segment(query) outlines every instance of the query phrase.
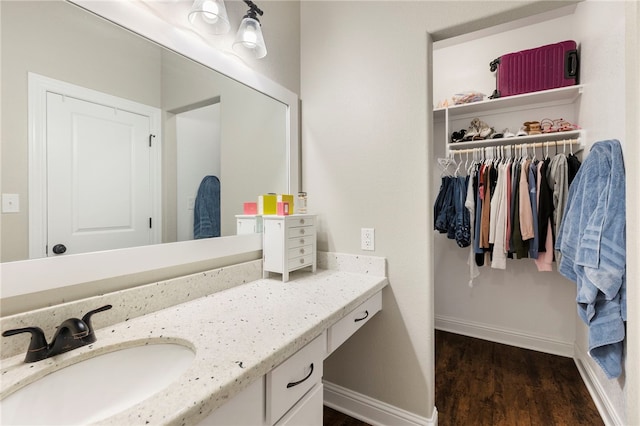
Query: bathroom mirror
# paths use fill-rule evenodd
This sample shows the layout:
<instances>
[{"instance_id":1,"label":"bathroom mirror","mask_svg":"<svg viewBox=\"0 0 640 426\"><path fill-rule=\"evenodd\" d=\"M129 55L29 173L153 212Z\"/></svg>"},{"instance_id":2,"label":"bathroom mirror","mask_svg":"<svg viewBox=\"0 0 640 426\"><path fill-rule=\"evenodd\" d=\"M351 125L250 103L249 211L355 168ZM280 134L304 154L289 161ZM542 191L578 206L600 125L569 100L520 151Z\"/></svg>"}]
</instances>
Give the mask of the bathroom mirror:
<instances>
[{"instance_id":1,"label":"bathroom mirror","mask_svg":"<svg viewBox=\"0 0 640 426\"><path fill-rule=\"evenodd\" d=\"M151 244L184 241L192 238L193 210L198 185L205 175L216 175L220 181L221 236L235 235L235 214L242 214L242 202L255 200L259 194L270 192L286 193L296 191L297 173L297 135L292 139L292 114L297 114L296 96L243 68L232 78L210 68L217 63L199 63L68 2L56 0L36 2L10 1L1 3L2 38L2 193L19 195L19 212L3 214L1 261L5 262L43 257L42 248L47 245L47 228L52 222L47 216L47 189L58 183L57 179L49 179L44 171L47 167L46 146L34 154L34 146L30 141L30 115L28 73L157 108L160 117L154 142L159 150L151 169L156 225ZM95 8L105 7L116 16L134 17L129 10L118 10L119 2L95 2ZM194 133L212 135L205 141L189 138ZM234 74L234 65L227 66L222 60L224 74ZM34 195L34 181L40 181L40 192ZM118 176L119 171L113 169L111 179ZM178 43L172 49L179 50Z\"/></svg>"}]
</instances>

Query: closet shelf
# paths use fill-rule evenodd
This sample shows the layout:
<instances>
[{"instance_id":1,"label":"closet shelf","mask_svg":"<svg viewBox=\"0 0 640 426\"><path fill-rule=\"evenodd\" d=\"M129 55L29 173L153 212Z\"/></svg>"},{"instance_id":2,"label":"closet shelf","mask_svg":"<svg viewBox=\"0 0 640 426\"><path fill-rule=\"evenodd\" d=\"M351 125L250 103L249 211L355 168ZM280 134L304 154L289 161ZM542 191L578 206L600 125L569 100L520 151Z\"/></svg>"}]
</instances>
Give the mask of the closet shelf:
<instances>
[{"instance_id":1,"label":"closet shelf","mask_svg":"<svg viewBox=\"0 0 640 426\"><path fill-rule=\"evenodd\" d=\"M573 131L557 132L534 135L506 138L489 139L463 142L447 143L447 151L462 149L480 148L490 146L522 145L543 142L552 142L580 138L581 130L575 130Z\"/></svg>"},{"instance_id":2,"label":"closet shelf","mask_svg":"<svg viewBox=\"0 0 640 426\"><path fill-rule=\"evenodd\" d=\"M583 85L576 85L559 88L511 96L502 98L488 100L466 104L454 105L449 107L434 109L434 121L440 121L474 116L500 113L502 111L515 111L546 107L546 106L572 104L582 93L583 89Z\"/></svg>"}]
</instances>

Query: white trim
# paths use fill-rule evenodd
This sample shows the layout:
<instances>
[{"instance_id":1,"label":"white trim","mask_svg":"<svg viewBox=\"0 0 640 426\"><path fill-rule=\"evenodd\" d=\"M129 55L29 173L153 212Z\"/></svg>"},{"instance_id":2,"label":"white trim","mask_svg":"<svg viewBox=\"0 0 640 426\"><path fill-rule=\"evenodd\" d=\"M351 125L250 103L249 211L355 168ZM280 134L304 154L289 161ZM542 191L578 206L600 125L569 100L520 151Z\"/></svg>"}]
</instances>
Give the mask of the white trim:
<instances>
[{"instance_id":1,"label":"white trim","mask_svg":"<svg viewBox=\"0 0 640 426\"><path fill-rule=\"evenodd\" d=\"M461 319L439 315L435 315L435 328L441 330L495 342L567 357L574 357L574 343L534 334L518 330L508 329Z\"/></svg>"},{"instance_id":2,"label":"white trim","mask_svg":"<svg viewBox=\"0 0 640 426\"><path fill-rule=\"evenodd\" d=\"M29 259L47 258L46 250L47 240L47 159L46 120L47 114L46 105L47 93L55 93L94 103L116 108L150 118L150 133L156 136L155 141L160 142L152 145L150 163L152 216L157 224L162 224L161 159L161 145L162 137L160 124L161 116L160 109L83 87L30 72L28 76L28 133L29 155ZM162 226L156 226L151 229L151 244L158 244L162 242Z\"/></svg>"},{"instance_id":3,"label":"white trim","mask_svg":"<svg viewBox=\"0 0 640 426\"><path fill-rule=\"evenodd\" d=\"M606 426L619 425L621 426L625 424L617 414L615 408L616 404L608 398L606 390L601 386L593 369L592 364L587 361L588 355L576 344L574 348L575 355L574 360L577 368Z\"/></svg>"},{"instance_id":4,"label":"white trim","mask_svg":"<svg viewBox=\"0 0 640 426\"><path fill-rule=\"evenodd\" d=\"M407 411L340 386L323 380L324 388L324 405L374 426L385 426L389 425L400 426L420 426L437 425L437 410L434 406L431 418L422 417Z\"/></svg>"},{"instance_id":5,"label":"white trim","mask_svg":"<svg viewBox=\"0 0 640 426\"><path fill-rule=\"evenodd\" d=\"M38 259L0 264L2 289L2 298L34 291L57 288L156 269L189 264L195 262L253 252L262 248L261 234L243 236L237 236L206 240L164 244L80 255L69 256L52 259ZM146 37L151 40L212 68L287 105L287 116L288 132L287 138L289 193L296 194L299 189L299 103L298 95L225 54L163 21L152 13L136 6L136 2L76 0L73 3ZM90 265L84 262L91 258ZM40 164L40 173L44 170Z\"/></svg>"},{"instance_id":6,"label":"white trim","mask_svg":"<svg viewBox=\"0 0 640 426\"><path fill-rule=\"evenodd\" d=\"M248 234L247 235L224 237L122 249L4 263L0 264L0 280L2 284L2 298L17 296L51 289L53 283L57 284L56 288L88 283L94 281L156 270L252 252L260 252L262 248L262 234Z\"/></svg>"}]
</instances>

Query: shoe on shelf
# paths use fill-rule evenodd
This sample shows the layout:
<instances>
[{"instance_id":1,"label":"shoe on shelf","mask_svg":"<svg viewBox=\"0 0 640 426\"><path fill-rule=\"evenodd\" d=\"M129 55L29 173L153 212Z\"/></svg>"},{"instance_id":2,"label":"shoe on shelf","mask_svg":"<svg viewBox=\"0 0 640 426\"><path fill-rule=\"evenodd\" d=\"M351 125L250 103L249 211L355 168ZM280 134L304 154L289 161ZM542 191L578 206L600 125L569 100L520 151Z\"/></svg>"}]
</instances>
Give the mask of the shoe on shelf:
<instances>
[{"instance_id":1,"label":"shoe on shelf","mask_svg":"<svg viewBox=\"0 0 640 426\"><path fill-rule=\"evenodd\" d=\"M535 135L540 134L542 133L541 128L541 123L537 121L528 121L523 124L526 131L528 135Z\"/></svg>"},{"instance_id":2,"label":"shoe on shelf","mask_svg":"<svg viewBox=\"0 0 640 426\"><path fill-rule=\"evenodd\" d=\"M528 134L527 130L525 126L522 126L518 132L517 132L515 136L517 137L528 136Z\"/></svg>"},{"instance_id":3,"label":"shoe on shelf","mask_svg":"<svg viewBox=\"0 0 640 426\"><path fill-rule=\"evenodd\" d=\"M454 131L451 136L451 142L454 143L458 142L463 141L464 137L466 133L466 130L462 129L459 131Z\"/></svg>"},{"instance_id":4,"label":"shoe on shelf","mask_svg":"<svg viewBox=\"0 0 640 426\"><path fill-rule=\"evenodd\" d=\"M579 130L580 126L571 123L563 119L558 119L553 121L555 126L559 132L570 131Z\"/></svg>"},{"instance_id":5,"label":"shoe on shelf","mask_svg":"<svg viewBox=\"0 0 640 426\"><path fill-rule=\"evenodd\" d=\"M558 130L553 120L546 118L542 120L541 120L540 124L542 133L548 133L557 132Z\"/></svg>"}]
</instances>

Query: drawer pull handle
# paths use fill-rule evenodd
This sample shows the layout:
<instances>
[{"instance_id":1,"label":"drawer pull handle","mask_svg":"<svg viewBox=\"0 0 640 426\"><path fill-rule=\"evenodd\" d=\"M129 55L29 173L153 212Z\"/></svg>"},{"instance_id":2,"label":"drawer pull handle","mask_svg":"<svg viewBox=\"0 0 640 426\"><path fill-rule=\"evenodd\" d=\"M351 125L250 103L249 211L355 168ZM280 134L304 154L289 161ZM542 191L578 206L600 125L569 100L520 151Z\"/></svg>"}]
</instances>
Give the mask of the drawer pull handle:
<instances>
[{"instance_id":1,"label":"drawer pull handle","mask_svg":"<svg viewBox=\"0 0 640 426\"><path fill-rule=\"evenodd\" d=\"M301 235L305 234L305 230L304 229L300 229L300 233Z\"/></svg>"},{"instance_id":2,"label":"drawer pull handle","mask_svg":"<svg viewBox=\"0 0 640 426\"><path fill-rule=\"evenodd\" d=\"M300 244L304 244L305 242L304 238L301 238L300 240Z\"/></svg>"},{"instance_id":3,"label":"drawer pull handle","mask_svg":"<svg viewBox=\"0 0 640 426\"><path fill-rule=\"evenodd\" d=\"M299 262L301 263L299 264L303 264L305 262L304 258L300 258Z\"/></svg>"},{"instance_id":4,"label":"drawer pull handle","mask_svg":"<svg viewBox=\"0 0 640 426\"><path fill-rule=\"evenodd\" d=\"M368 310L365 310L365 315L363 317L354 319L354 322L357 322L365 320L367 317L368 319L369 314Z\"/></svg>"},{"instance_id":5,"label":"drawer pull handle","mask_svg":"<svg viewBox=\"0 0 640 426\"><path fill-rule=\"evenodd\" d=\"M304 219L301 219L300 222L301 225L304 225L305 222Z\"/></svg>"},{"instance_id":6,"label":"drawer pull handle","mask_svg":"<svg viewBox=\"0 0 640 426\"><path fill-rule=\"evenodd\" d=\"M310 378L313 373L314 369L314 365L312 362L310 365L310 371L307 376L300 380L295 382L292 382L288 383L286 387L289 388L294 387L304 382L308 379Z\"/></svg>"},{"instance_id":7,"label":"drawer pull handle","mask_svg":"<svg viewBox=\"0 0 640 426\"><path fill-rule=\"evenodd\" d=\"M304 254L305 252L304 248L301 248L300 250L300 254Z\"/></svg>"}]
</instances>

